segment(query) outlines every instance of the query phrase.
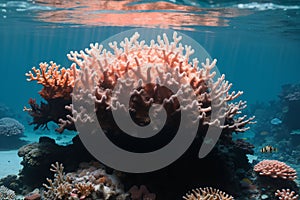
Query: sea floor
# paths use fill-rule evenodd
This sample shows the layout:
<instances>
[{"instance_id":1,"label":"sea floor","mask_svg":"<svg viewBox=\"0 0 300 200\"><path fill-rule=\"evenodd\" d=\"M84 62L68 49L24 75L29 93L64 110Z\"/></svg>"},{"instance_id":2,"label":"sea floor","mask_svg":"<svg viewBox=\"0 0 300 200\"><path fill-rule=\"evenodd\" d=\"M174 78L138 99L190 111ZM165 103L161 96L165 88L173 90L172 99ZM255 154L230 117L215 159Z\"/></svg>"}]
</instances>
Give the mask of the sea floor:
<instances>
[{"instance_id":1,"label":"sea floor","mask_svg":"<svg viewBox=\"0 0 300 200\"><path fill-rule=\"evenodd\" d=\"M25 128L24 136L20 139L27 141L25 142L31 143L38 142L39 138L45 136L55 139L56 143L60 145L66 145L71 143L72 139L76 134L76 133L71 132L67 132L63 134L56 133L56 132L48 130L38 130L34 131L32 130L33 128L29 126ZM13 150L1 151L0 152L0 179L9 175L17 175L22 168L23 167L21 164L22 158L18 156L18 149Z\"/></svg>"}]
</instances>

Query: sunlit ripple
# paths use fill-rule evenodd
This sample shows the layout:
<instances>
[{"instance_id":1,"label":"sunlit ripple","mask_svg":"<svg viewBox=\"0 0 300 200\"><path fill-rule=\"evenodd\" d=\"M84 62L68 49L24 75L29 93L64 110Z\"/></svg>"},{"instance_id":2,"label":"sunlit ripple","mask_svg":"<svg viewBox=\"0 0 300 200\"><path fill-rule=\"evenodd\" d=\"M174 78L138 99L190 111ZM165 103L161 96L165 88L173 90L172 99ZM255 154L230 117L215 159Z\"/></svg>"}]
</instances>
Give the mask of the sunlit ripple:
<instances>
[{"instance_id":1,"label":"sunlit ripple","mask_svg":"<svg viewBox=\"0 0 300 200\"><path fill-rule=\"evenodd\" d=\"M37 1L26 2L22 1L10 1L1 6L3 9L8 7L17 11L35 11L34 15L37 20L45 22L90 26L121 26L144 27L151 27L170 28L188 30L194 30L196 26L228 26L231 18L238 16L250 14L250 12L241 11L235 8L202 8L190 5L181 5L170 2L144 2L133 0L116 1L108 0L88 0L41 0Z\"/></svg>"},{"instance_id":2,"label":"sunlit ripple","mask_svg":"<svg viewBox=\"0 0 300 200\"><path fill-rule=\"evenodd\" d=\"M300 5L283 5L271 3L260 3L254 2L241 4L236 2L224 2L200 4L199 1L190 0L178 1L173 0L165 1L159 1L123 0L124 1L116 0L43 0L35 1L29 0L27 1L7 1L0 4L0 13L4 19L10 15L14 18L22 13L29 13L29 15L23 15L19 17L32 17L41 22L47 22L60 25L65 25L69 24L83 26L110 26L123 27L127 26L132 27L152 27L169 28L185 30L196 30L198 26L217 27L224 27L229 26L231 21L235 18L242 16L250 15L257 12L261 12L271 10L300 10Z\"/></svg>"}]
</instances>

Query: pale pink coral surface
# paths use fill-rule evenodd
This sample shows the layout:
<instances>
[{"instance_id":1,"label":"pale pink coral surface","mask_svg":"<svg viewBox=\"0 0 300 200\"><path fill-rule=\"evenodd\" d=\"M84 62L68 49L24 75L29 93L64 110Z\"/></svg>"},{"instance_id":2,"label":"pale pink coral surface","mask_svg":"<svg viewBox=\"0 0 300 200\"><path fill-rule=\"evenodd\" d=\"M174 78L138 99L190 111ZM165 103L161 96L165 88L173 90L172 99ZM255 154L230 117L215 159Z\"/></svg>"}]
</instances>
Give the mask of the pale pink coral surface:
<instances>
[{"instance_id":1,"label":"pale pink coral surface","mask_svg":"<svg viewBox=\"0 0 300 200\"><path fill-rule=\"evenodd\" d=\"M259 173L259 175L265 176L269 176L273 178L279 178L291 180L295 180L297 178L296 174L296 170L284 163L276 160L263 160L254 166L254 171Z\"/></svg>"},{"instance_id":2,"label":"pale pink coral surface","mask_svg":"<svg viewBox=\"0 0 300 200\"><path fill-rule=\"evenodd\" d=\"M299 195L298 195L293 191L292 191L289 189L281 189L283 190L278 190L275 192L275 196L276 196L281 200L297 200L299 199Z\"/></svg>"}]
</instances>

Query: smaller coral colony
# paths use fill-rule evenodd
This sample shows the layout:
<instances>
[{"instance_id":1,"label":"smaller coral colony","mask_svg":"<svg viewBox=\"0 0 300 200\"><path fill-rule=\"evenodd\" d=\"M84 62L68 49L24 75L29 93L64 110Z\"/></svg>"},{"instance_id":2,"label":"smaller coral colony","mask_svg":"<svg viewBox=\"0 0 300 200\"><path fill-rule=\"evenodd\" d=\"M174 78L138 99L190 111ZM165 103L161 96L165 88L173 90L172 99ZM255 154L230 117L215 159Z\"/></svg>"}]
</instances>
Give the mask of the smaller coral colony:
<instances>
[{"instance_id":1,"label":"smaller coral colony","mask_svg":"<svg viewBox=\"0 0 300 200\"><path fill-rule=\"evenodd\" d=\"M120 145L131 145L130 141L118 127L113 119L112 110L120 109L117 98L113 97L113 91L120 79L128 79L132 88L128 111L133 121L141 126L149 124L150 119L148 113L152 103L163 105L167 113L166 128L162 130L166 139L172 139L180 122L180 110L185 109L178 101L179 95L185 92L184 87L180 87L181 92L173 91L162 85L175 77L178 85L189 85L192 89L197 101L191 100L197 107L195 111L200 121L196 138L191 146L180 159L169 166L156 172L141 174L130 174L110 169L95 161L88 160L83 146L77 141L81 148L79 155L73 155L80 164L76 169L70 167L67 174L63 170L68 168L69 158L47 154L48 158L33 166L34 155L29 156L35 149L50 148L63 148L49 139L41 138L39 143L31 144L20 149L19 153L23 158L24 169L20 172L24 175L19 181L28 188L42 187L39 192L40 198L51 199L156 199L170 200L182 198L186 200L217 199L298 199L298 188L294 181L296 177L296 171L285 163L275 160L263 160L253 167L249 164L246 154L253 154L253 145L241 139L233 140L231 134L247 131L254 118L241 114L246 105L245 101L235 101L243 92L230 92L231 84L225 80L225 76L217 77L214 71L216 60L208 60L200 65L197 59L189 59L195 51L189 46L184 46L180 43L182 38L174 32L171 42L166 34L157 37L156 41L152 40L149 45L139 39L140 35L136 33L118 44L114 42L109 44L112 51L107 50L98 44L91 44L89 49L78 52L69 52L68 59L74 63L68 68L63 68L53 62L47 63L41 63L38 69L34 67L26 75L29 81L35 81L44 87L39 93L45 101L39 104L33 99L28 100L30 107L23 107L32 117L35 128L47 128L48 122L55 122L59 127L55 130L61 133L66 129L76 131L75 123L79 121L83 122L94 120L84 108L79 110L72 105L72 98L91 102L94 106L96 117L107 136ZM223 129L215 148L203 159L197 158L197 153L209 126L215 126ZM46 180L41 178L36 181L26 181L26 168L44 170L40 176L50 175L44 171L50 169L55 173L54 179L47 179L48 184L43 184ZM212 107L218 108L224 104L223 112L218 112L216 117L212 118ZM151 143L159 143L163 141L162 137L152 139ZM136 145L134 152L143 151L143 146ZM185 100L189 100L190 96L184 95ZM63 155L68 155L63 151L59 152ZM76 95L71 95L77 89Z\"/></svg>"}]
</instances>

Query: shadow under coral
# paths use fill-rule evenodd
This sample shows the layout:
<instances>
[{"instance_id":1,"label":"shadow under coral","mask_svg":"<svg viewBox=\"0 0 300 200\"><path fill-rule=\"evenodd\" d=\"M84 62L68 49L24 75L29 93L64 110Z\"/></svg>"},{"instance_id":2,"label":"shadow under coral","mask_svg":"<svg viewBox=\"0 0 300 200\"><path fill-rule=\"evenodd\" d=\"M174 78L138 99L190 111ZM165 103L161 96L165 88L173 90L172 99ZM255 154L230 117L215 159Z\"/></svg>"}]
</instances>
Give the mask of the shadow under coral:
<instances>
[{"instance_id":1,"label":"shadow under coral","mask_svg":"<svg viewBox=\"0 0 300 200\"><path fill-rule=\"evenodd\" d=\"M240 196L242 189L239 182L251 167L247 160L246 153L251 153L251 146L248 145L249 148L241 148L242 145L234 142L226 133L222 133L220 140L209 155L202 159L197 158L202 139L197 137L188 150L176 161L170 165L157 171L146 173L122 173L121 182L124 186L126 192L134 185L146 185L149 190L157 195L157 199L181 199L186 192L194 188L209 186L218 188L236 197ZM52 163L59 162L64 164L66 172L75 171L78 167L79 163L95 160L85 148L77 135L73 140L73 144L66 146L57 145L54 140L46 137L41 137L38 143L28 144L19 149L18 155L23 158L22 164L23 168L18 179L16 176L14 180L1 179L0 184L12 189L19 193L25 194L30 192L35 188L40 188L47 178L54 176L49 170ZM111 173L114 169L106 168L107 173ZM124 143L128 140L122 140Z\"/></svg>"}]
</instances>

